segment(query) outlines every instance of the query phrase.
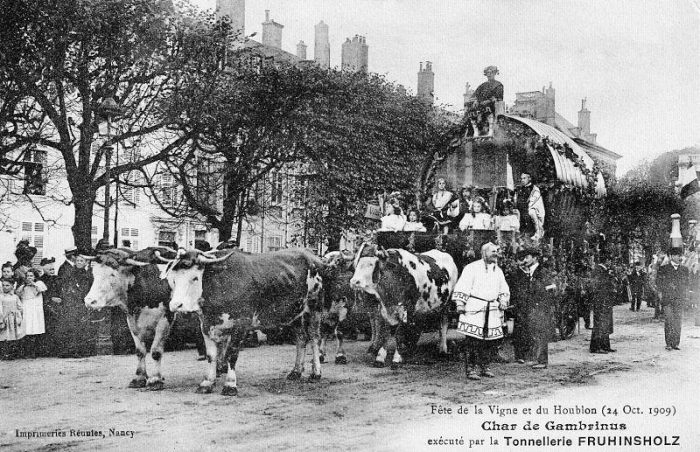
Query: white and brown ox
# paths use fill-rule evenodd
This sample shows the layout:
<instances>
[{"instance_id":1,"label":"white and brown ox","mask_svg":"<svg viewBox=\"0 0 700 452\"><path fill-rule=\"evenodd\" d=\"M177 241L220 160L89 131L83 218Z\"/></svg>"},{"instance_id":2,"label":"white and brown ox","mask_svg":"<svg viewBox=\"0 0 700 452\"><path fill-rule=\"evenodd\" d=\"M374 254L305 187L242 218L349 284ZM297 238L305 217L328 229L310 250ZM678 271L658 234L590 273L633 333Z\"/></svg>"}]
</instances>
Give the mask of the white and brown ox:
<instances>
[{"instance_id":1,"label":"white and brown ox","mask_svg":"<svg viewBox=\"0 0 700 452\"><path fill-rule=\"evenodd\" d=\"M303 371L306 346L310 340L313 353L311 381L321 378L320 355L320 325L324 301L323 280L321 275L324 269L322 261L311 253L300 249L285 249L277 252L253 255L236 250L227 250L203 253L192 251L179 255L171 264L167 272L167 278L173 292L169 308L174 312L195 312L199 314L207 351L208 373L196 392L205 393L212 392L216 376L216 359L220 349L225 352L223 357L227 365L227 373L222 395L237 395L237 383L235 366L247 332L259 327L289 325L294 328L297 348L295 366L286 378L293 380L301 378Z\"/></svg>"},{"instance_id":2,"label":"white and brown ox","mask_svg":"<svg viewBox=\"0 0 700 452\"><path fill-rule=\"evenodd\" d=\"M440 314L440 334L439 350L441 354L447 354L447 346L446 339L448 323L447 315L452 292L458 278L458 270L453 259L449 254L436 250L418 254L414 254L402 249L377 250L375 246L363 244L356 258L356 269L351 281L351 285L373 295L378 301L379 314L388 327L388 336L381 338L379 352L375 359L375 366L383 366L389 347L393 348L392 368L397 367L403 360L397 347L396 337L401 328L434 314Z\"/></svg>"},{"instance_id":3,"label":"white and brown ox","mask_svg":"<svg viewBox=\"0 0 700 452\"><path fill-rule=\"evenodd\" d=\"M153 390L162 389L161 361L164 351L164 346L174 321L174 315L168 308L171 292L167 283L161 279L160 270L154 262L159 262L159 256L173 256L176 251L165 248L147 248L136 253L126 249L113 249L100 252L92 262L93 283L84 301L88 308L97 309L108 307L117 307L126 313L127 323L134 341L138 363L135 378L130 382L129 387L136 388L146 387ZM153 369L149 377L146 368L146 357L149 351L154 362Z\"/></svg>"}]
</instances>

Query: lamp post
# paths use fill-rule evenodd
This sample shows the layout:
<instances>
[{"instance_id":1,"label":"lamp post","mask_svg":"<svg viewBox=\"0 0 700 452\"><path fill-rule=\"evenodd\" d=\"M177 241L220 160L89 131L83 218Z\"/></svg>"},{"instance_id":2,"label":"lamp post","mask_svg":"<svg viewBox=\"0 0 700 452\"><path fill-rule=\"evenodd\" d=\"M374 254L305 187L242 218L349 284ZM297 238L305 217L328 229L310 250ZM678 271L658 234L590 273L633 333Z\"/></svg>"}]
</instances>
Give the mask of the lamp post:
<instances>
[{"instance_id":1,"label":"lamp post","mask_svg":"<svg viewBox=\"0 0 700 452\"><path fill-rule=\"evenodd\" d=\"M110 194L111 172L111 161L113 148L112 143L114 136L112 133L112 118L118 118L122 113L122 108L118 106L116 102L112 97L108 97L98 106L98 113L107 119L107 131L106 135L110 143L106 148L105 159L105 172L106 182L105 186L104 207L103 239L105 243L109 243L109 220ZM115 233L114 241L116 247L117 241L117 232L115 228L114 235ZM118 156L118 146L116 150Z\"/></svg>"}]
</instances>

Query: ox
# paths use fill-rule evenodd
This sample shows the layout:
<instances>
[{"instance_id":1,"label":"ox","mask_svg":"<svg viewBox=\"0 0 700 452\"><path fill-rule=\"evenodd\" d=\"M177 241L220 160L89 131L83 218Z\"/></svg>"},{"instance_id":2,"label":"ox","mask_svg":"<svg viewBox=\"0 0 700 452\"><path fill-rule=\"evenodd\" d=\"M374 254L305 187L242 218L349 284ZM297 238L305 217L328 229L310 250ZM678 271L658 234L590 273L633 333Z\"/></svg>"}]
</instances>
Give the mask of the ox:
<instances>
[{"instance_id":1,"label":"ox","mask_svg":"<svg viewBox=\"0 0 700 452\"><path fill-rule=\"evenodd\" d=\"M307 343L311 340L313 355L311 381L320 379L320 326L324 300L322 273L325 269L322 261L308 251L297 249L287 249L271 253L254 255L235 250L205 252L191 251L180 254L171 263L167 271L167 279L173 291L169 309L174 312L198 312L207 350L208 372L196 391L203 394L212 392L216 377L216 358L220 350L225 351L223 356L227 369L222 395L238 395L235 367L246 333L260 325L273 325L287 324L293 327L296 335L296 359L294 367L287 377L291 380L300 379L303 372L304 358Z\"/></svg>"},{"instance_id":2,"label":"ox","mask_svg":"<svg viewBox=\"0 0 700 452\"><path fill-rule=\"evenodd\" d=\"M414 254L402 249L376 250L376 247L363 244L357 255L355 272L350 285L376 297L381 318L388 327L388 336L380 341L381 346L375 361L375 366L383 367L390 339L394 350L391 368L396 368L403 360L396 345L396 336L401 327L436 313L441 315L441 332L439 350L441 354L447 354L447 344L446 339L448 323L447 313L452 292L458 278L458 270L452 258L449 254L436 250L432 250L421 254Z\"/></svg>"},{"instance_id":3,"label":"ox","mask_svg":"<svg viewBox=\"0 0 700 452\"><path fill-rule=\"evenodd\" d=\"M126 313L127 323L135 344L138 361L136 376L128 386L134 388L146 387L153 390L163 389L163 379L161 373L161 360L164 350L164 346L174 321L174 314L167 309L171 291L167 283L160 278L160 270L156 264L160 255L169 256L175 251L164 248L147 248L136 253L125 249L113 249L100 252L92 263L93 283L84 301L88 308L99 309L106 307L118 307ZM153 372L148 376L146 368L146 356L149 351L154 362Z\"/></svg>"}]
</instances>

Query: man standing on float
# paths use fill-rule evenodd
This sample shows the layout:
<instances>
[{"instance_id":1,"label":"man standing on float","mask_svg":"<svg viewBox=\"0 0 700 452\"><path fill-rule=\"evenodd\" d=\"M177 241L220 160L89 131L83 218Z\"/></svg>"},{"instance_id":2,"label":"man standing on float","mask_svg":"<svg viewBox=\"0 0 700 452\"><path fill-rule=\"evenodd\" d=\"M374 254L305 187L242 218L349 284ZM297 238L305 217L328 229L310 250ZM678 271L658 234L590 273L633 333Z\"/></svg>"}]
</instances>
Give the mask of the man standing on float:
<instances>
[{"instance_id":1,"label":"man standing on float","mask_svg":"<svg viewBox=\"0 0 700 452\"><path fill-rule=\"evenodd\" d=\"M538 187L532 183L531 173L526 172L521 173L521 181L522 185L516 189L516 207L520 214L520 231L525 234L533 234L532 240L537 241L541 239L544 235L545 210L542 196Z\"/></svg>"}]
</instances>

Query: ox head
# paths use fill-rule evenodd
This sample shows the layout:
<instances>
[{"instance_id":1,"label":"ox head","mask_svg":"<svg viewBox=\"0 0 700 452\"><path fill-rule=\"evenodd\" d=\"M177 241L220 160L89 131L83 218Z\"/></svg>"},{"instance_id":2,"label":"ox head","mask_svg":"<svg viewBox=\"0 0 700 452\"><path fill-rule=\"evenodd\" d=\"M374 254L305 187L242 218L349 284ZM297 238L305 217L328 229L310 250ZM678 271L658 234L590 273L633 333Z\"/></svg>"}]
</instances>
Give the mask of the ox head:
<instances>
[{"instance_id":1,"label":"ox head","mask_svg":"<svg viewBox=\"0 0 700 452\"><path fill-rule=\"evenodd\" d=\"M351 287L355 289L360 290L380 298L376 288L379 281L382 269L382 261L387 259L387 253L383 250L377 250L375 246L363 243L360 248L355 258L355 271L350 281Z\"/></svg>"},{"instance_id":2,"label":"ox head","mask_svg":"<svg viewBox=\"0 0 700 452\"><path fill-rule=\"evenodd\" d=\"M322 262L326 265L328 269L333 270L337 269L342 271L346 271L351 269L354 263L355 257L351 252L347 250L341 251L332 251L325 254L322 258Z\"/></svg>"},{"instance_id":3,"label":"ox head","mask_svg":"<svg viewBox=\"0 0 700 452\"><path fill-rule=\"evenodd\" d=\"M114 306L127 306L127 292L134 279L132 271L134 267L149 265L149 262L144 262L136 259L133 251L125 249L111 249L100 252L92 261L93 282L89 291L84 300L85 304L88 308L97 309Z\"/></svg>"},{"instance_id":4,"label":"ox head","mask_svg":"<svg viewBox=\"0 0 700 452\"><path fill-rule=\"evenodd\" d=\"M206 252L198 251L186 251L181 249L175 258L170 261L165 275L172 290L170 305L170 310L174 312L194 312L200 310L200 300L203 294L203 287L202 282L206 265L222 262L229 258L235 252L210 251Z\"/></svg>"}]
</instances>

